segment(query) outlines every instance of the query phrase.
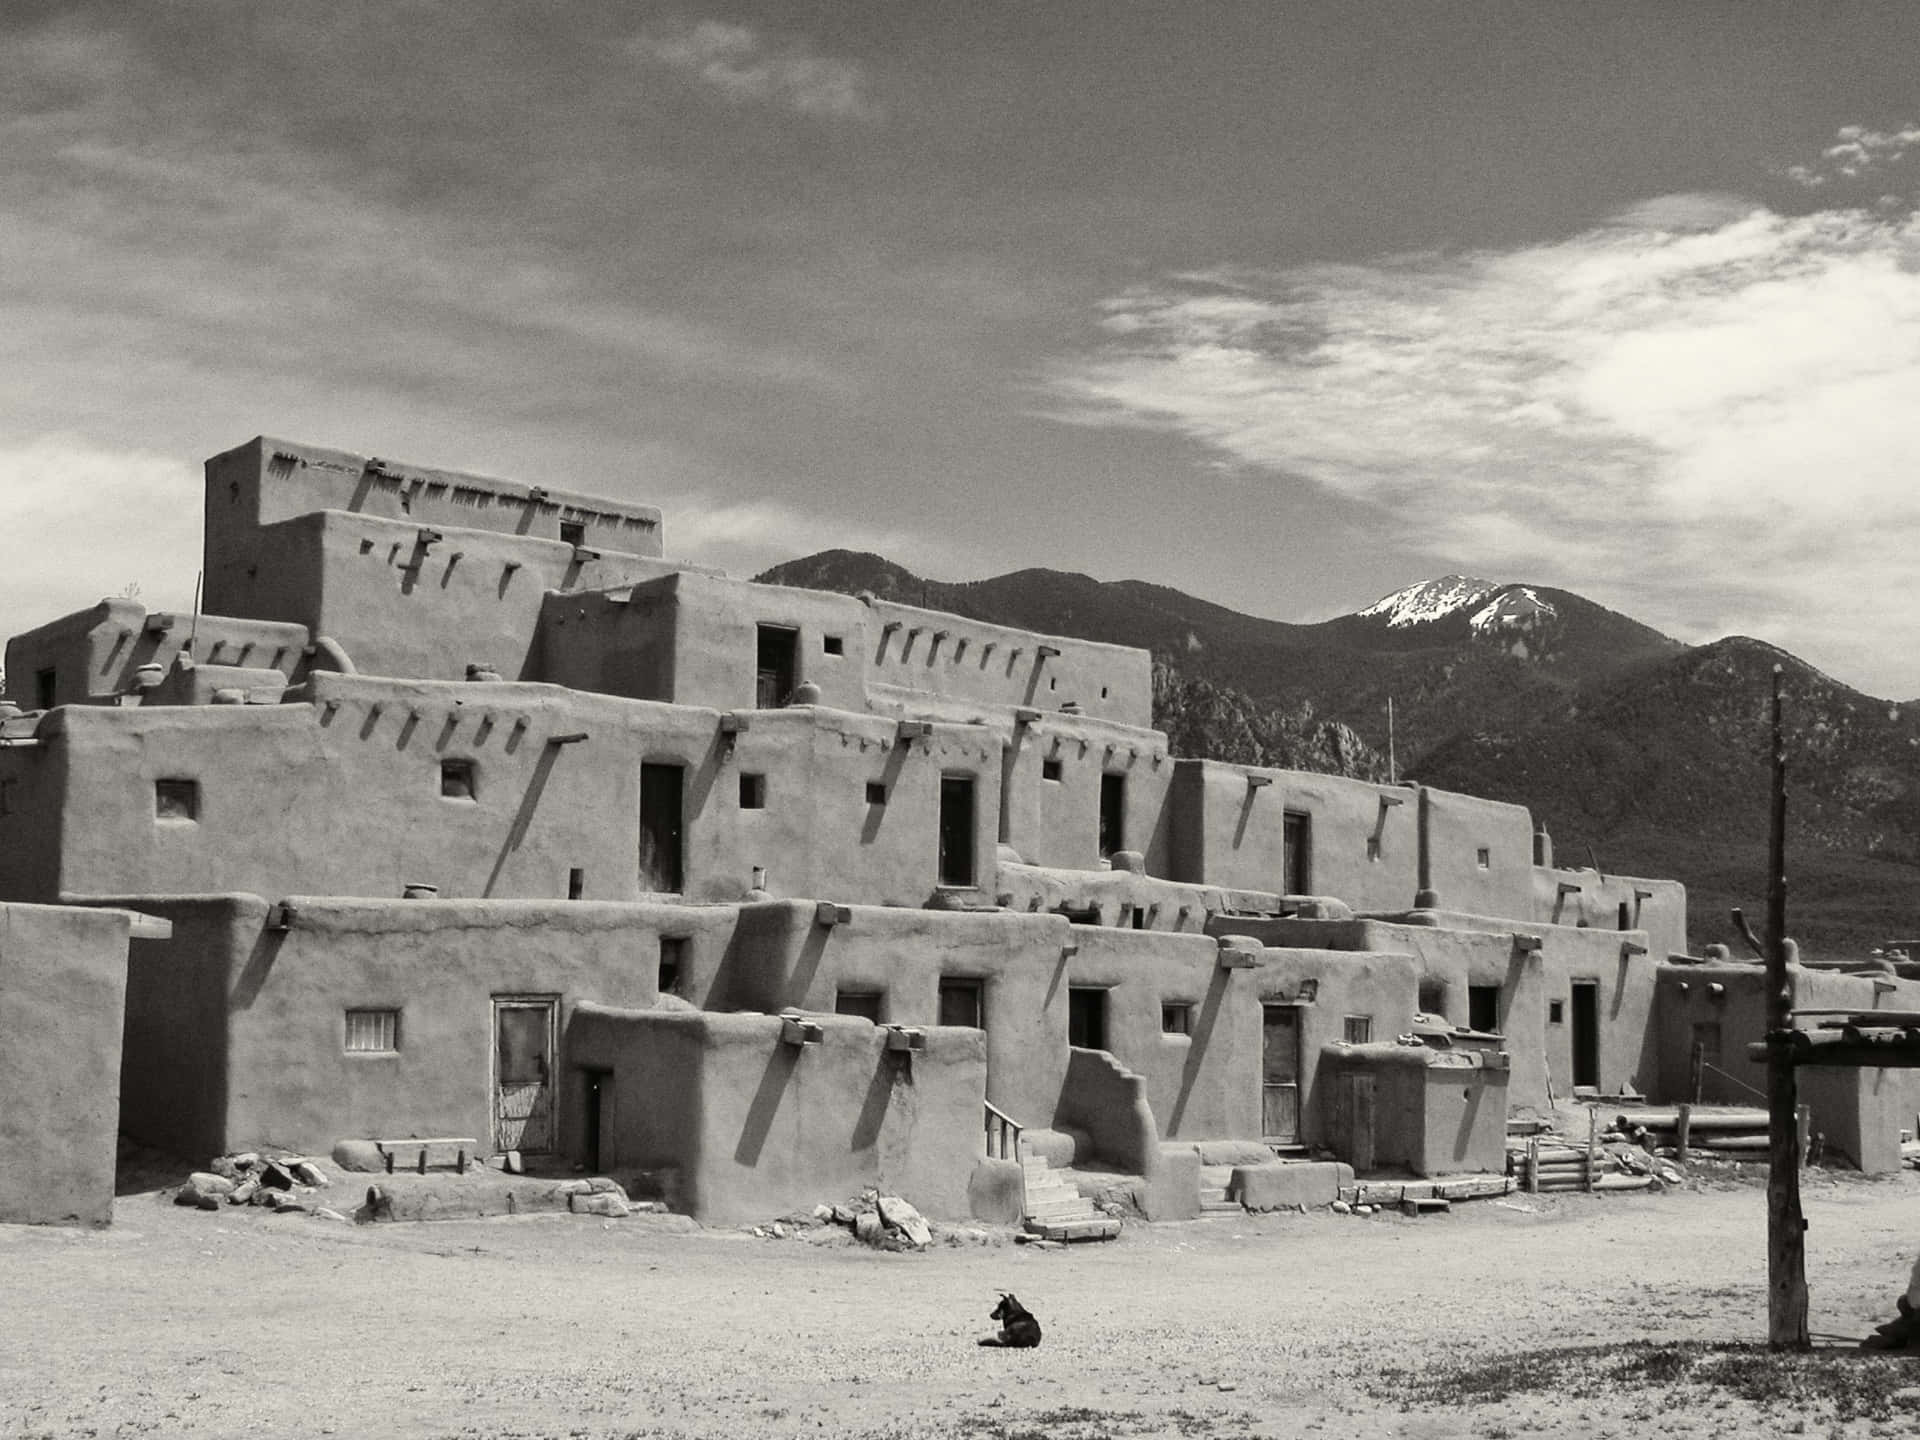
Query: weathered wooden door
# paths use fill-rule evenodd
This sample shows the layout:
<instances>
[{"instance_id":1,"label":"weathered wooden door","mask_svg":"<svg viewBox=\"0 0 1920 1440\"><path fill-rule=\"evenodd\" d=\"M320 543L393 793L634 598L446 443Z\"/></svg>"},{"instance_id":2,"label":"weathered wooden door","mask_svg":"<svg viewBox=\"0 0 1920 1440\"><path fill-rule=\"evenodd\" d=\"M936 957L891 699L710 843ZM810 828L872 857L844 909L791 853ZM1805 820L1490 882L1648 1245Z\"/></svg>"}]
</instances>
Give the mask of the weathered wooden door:
<instances>
[{"instance_id":1,"label":"weathered wooden door","mask_svg":"<svg viewBox=\"0 0 1920 1440\"><path fill-rule=\"evenodd\" d=\"M554 1059L557 1001L550 997L496 997L493 1002L494 1056L493 1090L494 1148L538 1155L552 1151L554 1140Z\"/></svg>"},{"instance_id":2,"label":"weathered wooden door","mask_svg":"<svg viewBox=\"0 0 1920 1440\"><path fill-rule=\"evenodd\" d=\"M1373 1169L1375 1160L1374 1127L1374 1077L1370 1075L1348 1074L1342 1077L1346 1143L1343 1157L1357 1173L1364 1174Z\"/></svg>"},{"instance_id":3,"label":"weathered wooden door","mask_svg":"<svg viewBox=\"0 0 1920 1440\"><path fill-rule=\"evenodd\" d=\"M1300 1044L1298 1007L1290 1005L1268 1005L1263 1008L1262 1136L1269 1142L1293 1144L1299 1139Z\"/></svg>"}]
</instances>

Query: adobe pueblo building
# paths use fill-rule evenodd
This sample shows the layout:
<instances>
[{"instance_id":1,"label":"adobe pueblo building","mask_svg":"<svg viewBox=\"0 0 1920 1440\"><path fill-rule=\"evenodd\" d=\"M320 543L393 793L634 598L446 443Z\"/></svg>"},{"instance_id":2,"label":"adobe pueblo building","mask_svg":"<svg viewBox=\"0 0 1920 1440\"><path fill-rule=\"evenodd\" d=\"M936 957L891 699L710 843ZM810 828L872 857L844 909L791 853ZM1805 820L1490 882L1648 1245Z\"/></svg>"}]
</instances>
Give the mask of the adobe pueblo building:
<instances>
[{"instance_id":1,"label":"adobe pueblo building","mask_svg":"<svg viewBox=\"0 0 1920 1440\"><path fill-rule=\"evenodd\" d=\"M1679 1095L1695 1044L1753 1083L1741 1042L1759 1034L1759 967L1689 961L1680 885L1557 868L1524 808L1440 791L1174 757L1150 720L1150 656L1137 650L1006 629L893 603L742 582L664 557L661 515L645 507L259 438L206 463L204 613L156 613L115 598L9 642L0 775L0 1219L101 1221L109 1214L116 1132L184 1156L404 1136L474 1136L481 1150L619 1174L705 1222L757 1219L878 1185L936 1216L1060 1219L1048 1165L1118 1171L1151 1218L1196 1214L1202 1154L1246 1160L1242 1194L1329 1199L1347 1167L1431 1175L1501 1169L1508 1112L1584 1095ZM1895 1146L1906 1082L1871 1074L1812 1089L1828 1141L1868 1165ZM1906 981L1804 972L1823 1003L1853 1010L1900 1004Z\"/></svg>"}]
</instances>

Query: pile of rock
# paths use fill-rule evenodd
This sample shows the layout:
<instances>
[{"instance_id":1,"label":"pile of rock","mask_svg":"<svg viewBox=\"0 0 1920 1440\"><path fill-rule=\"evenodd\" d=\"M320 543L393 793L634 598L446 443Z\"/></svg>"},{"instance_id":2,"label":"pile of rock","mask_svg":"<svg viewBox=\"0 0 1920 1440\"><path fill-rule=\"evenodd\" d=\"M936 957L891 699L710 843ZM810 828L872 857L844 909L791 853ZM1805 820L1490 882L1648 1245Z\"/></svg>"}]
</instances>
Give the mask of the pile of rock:
<instances>
[{"instance_id":1,"label":"pile of rock","mask_svg":"<svg viewBox=\"0 0 1920 1440\"><path fill-rule=\"evenodd\" d=\"M882 1250L922 1250L931 1244L933 1236L928 1223L913 1205L898 1196L882 1195L870 1188L857 1198L831 1206L816 1206L813 1212L813 1219L847 1228L861 1242Z\"/></svg>"},{"instance_id":2,"label":"pile of rock","mask_svg":"<svg viewBox=\"0 0 1920 1440\"><path fill-rule=\"evenodd\" d=\"M331 1186L332 1180L320 1166L307 1157L294 1155L264 1156L255 1151L216 1157L205 1171L194 1172L175 1194L175 1204L215 1211L224 1205L255 1206L290 1213L312 1213L322 1218L346 1219L340 1212L324 1205L318 1192Z\"/></svg>"}]
</instances>

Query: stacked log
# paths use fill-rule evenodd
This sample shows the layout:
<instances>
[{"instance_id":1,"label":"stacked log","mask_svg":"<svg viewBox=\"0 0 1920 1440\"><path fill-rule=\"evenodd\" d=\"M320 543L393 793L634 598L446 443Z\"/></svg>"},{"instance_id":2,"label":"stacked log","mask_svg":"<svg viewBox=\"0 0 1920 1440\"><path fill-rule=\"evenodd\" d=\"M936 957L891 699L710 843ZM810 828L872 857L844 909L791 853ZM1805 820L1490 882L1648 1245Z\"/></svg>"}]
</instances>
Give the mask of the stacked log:
<instances>
[{"instance_id":1,"label":"stacked log","mask_svg":"<svg viewBox=\"0 0 1920 1440\"><path fill-rule=\"evenodd\" d=\"M1674 1107L1623 1112L1615 1122L1616 1129L1657 1153L1668 1148L1682 1164L1693 1158L1742 1163L1767 1163L1769 1158L1768 1115L1764 1109L1728 1107L1704 1109L1685 1104ZM1801 1107L1801 1153L1804 1162L1807 1143L1807 1111Z\"/></svg>"}]
</instances>

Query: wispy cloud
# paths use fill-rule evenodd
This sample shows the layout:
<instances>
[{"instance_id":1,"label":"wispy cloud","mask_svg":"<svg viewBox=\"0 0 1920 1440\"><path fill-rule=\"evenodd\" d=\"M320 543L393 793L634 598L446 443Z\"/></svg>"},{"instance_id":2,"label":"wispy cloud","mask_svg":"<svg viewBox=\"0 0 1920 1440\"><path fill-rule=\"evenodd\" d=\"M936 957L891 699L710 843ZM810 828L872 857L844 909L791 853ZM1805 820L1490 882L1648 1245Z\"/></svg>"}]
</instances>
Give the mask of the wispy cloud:
<instances>
[{"instance_id":1,"label":"wispy cloud","mask_svg":"<svg viewBox=\"0 0 1920 1440\"><path fill-rule=\"evenodd\" d=\"M1834 143L1824 150L1815 162L1789 165L1784 173L1798 184L1814 190L1836 179L1855 180L1884 171L1903 162L1909 153L1920 147L1920 125L1909 124L1887 132L1859 125L1843 126L1836 133Z\"/></svg>"},{"instance_id":2,"label":"wispy cloud","mask_svg":"<svg viewBox=\"0 0 1920 1440\"><path fill-rule=\"evenodd\" d=\"M1183 433L1278 485L1312 485L1374 506L1383 536L1451 567L1567 585L1690 639L1740 630L1764 635L1855 681L1906 696L1920 691L1920 592L1911 581L1920 520L1920 222L1850 210L1791 217L1713 197L1670 197L1560 242L1503 252L1407 255L1364 265L1189 274L1114 296L1104 308L1110 343L1058 367L1051 378L1066 418L1085 424L1134 424Z\"/></svg>"},{"instance_id":3,"label":"wispy cloud","mask_svg":"<svg viewBox=\"0 0 1920 1440\"><path fill-rule=\"evenodd\" d=\"M750 576L779 562L835 548L878 553L912 569L943 574L957 561L964 566L967 557L957 557L949 547L934 547L912 530L869 527L827 514L804 512L771 500L715 503L701 496L678 496L662 501L668 552L675 557L716 565L735 575Z\"/></svg>"},{"instance_id":4,"label":"wispy cloud","mask_svg":"<svg viewBox=\"0 0 1920 1440\"><path fill-rule=\"evenodd\" d=\"M709 20L644 35L632 42L636 54L686 73L731 102L772 104L810 115L870 121L881 118L882 110L872 97L864 68L849 60L819 55L801 41L772 42L750 27Z\"/></svg>"}]
</instances>

